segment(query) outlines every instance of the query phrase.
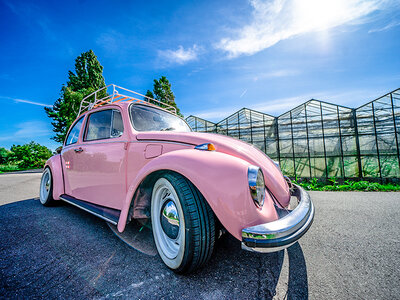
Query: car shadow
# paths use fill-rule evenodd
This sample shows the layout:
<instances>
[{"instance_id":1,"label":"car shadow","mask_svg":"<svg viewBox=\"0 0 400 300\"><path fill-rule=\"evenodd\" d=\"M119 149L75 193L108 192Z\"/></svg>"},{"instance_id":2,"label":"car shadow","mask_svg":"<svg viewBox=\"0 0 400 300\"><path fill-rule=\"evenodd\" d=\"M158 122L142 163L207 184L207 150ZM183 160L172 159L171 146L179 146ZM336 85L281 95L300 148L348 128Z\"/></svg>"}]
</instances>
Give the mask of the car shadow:
<instances>
[{"instance_id":1,"label":"car shadow","mask_svg":"<svg viewBox=\"0 0 400 300\"><path fill-rule=\"evenodd\" d=\"M308 299L308 283L306 262L300 244L296 243L286 250L273 253L254 253L242 250L240 242L228 234L222 236L216 243L212 258L203 268L191 274L179 275L168 269L157 255L151 251L154 243L151 236L145 237L144 233L151 235L151 230L137 228L142 236L131 237L131 241L141 241L140 248L133 250L128 240L121 241L104 221L67 203L59 202L52 208L43 207L36 198L0 206L0 238L2 242L0 249L0 277L8 279L0 283L0 294L11 296L18 291L20 296L41 296L75 298L131 298L152 299L156 298L175 299ZM40 283L50 279L56 290ZM136 233L134 227L130 233Z\"/></svg>"},{"instance_id":2,"label":"car shadow","mask_svg":"<svg viewBox=\"0 0 400 300\"><path fill-rule=\"evenodd\" d=\"M278 299L308 299L308 280L306 263L303 251L299 243L297 242L285 250L271 253L259 253L249 252L241 249L240 243L232 236L228 234L221 238L217 243L214 255L209 264L214 273L217 269L218 273L226 271L223 265L232 264L232 272L237 268L243 268L246 272L253 273L256 278L257 293L253 296L258 299L271 299L275 297ZM204 273L207 266L198 273Z\"/></svg>"},{"instance_id":3,"label":"car shadow","mask_svg":"<svg viewBox=\"0 0 400 300\"><path fill-rule=\"evenodd\" d=\"M241 285L246 285L252 289L252 293L244 298L269 299L308 299L308 280L306 263L303 251L299 243L297 242L285 250L271 253L258 253L241 250L241 243L229 233L225 234L216 241L213 255L209 263L199 270L187 275L179 275L167 269L157 254L157 250L153 238L151 228L147 226L142 226L134 222L130 222L123 233L119 233L113 225L107 223L111 231L126 245L140 253L157 260L161 269L166 269L170 275L175 277L175 281L192 286L204 283L205 278L219 278L215 281L207 281L210 292L202 292L202 297L208 299L219 298L223 299L238 298L243 298ZM89 214L60 200L55 206L68 206L79 214L89 215ZM231 290L228 295L226 290L231 288L231 283L238 288Z\"/></svg>"}]
</instances>

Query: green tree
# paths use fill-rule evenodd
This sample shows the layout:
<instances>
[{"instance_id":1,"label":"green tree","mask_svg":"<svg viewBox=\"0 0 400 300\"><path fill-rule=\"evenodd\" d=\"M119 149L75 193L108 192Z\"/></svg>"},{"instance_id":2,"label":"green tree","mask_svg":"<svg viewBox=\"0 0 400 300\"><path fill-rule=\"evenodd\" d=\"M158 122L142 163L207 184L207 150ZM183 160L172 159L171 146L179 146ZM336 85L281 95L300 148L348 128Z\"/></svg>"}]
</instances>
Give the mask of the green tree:
<instances>
[{"instance_id":1,"label":"green tree","mask_svg":"<svg viewBox=\"0 0 400 300\"><path fill-rule=\"evenodd\" d=\"M165 76L162 76L159 80L155 79L154 80L153 92L155 96L155 98L154 99L172 106L176 108L176 110L177 114L183 118L183 116L180 112L179 108L177 106L175 101L175 97L171 89L171 84ZM148 90L147 94L146 92L146 97L148 92L152 93Z\"/></svg>"},{"instance_id":2,"label":"green tree","mask_svg":"<svg viewBox=\"0 0 400 300\"><path fill-rule=\"evenodd\" d=\"M75 63L75 73L71 71L68 72L68 80L66 84L62 86L59 98L55 102L52 108L45 107L46 115L52 119L53 130L56 134L51 138L57 142L62 143L65 139L68 130L73 121L76 119L82 99L89 94L105 86L104 78L102 74L103 68L92 50L88 50L76 58ZM103 94L98 95L98 97L103 97L107 94L104 90Z\"/></svg>"},{"instance_id":3,"label":"green tree","mask_svg":"<svg viewBox=\"0 0 400 300\"><path fill-rule=\"evenodd\" d=\"M148 90L147 91L145 95L147 97L154 99L154 96L152 91Z\"/></svg>"},{"instance_id":4,"label":"green tree","mask_svg":"<svg viewBox=\"0 0 400 300\"><path fill-rule=\"evenodd\" d=\"M8 160L9 154L10 156L10 151L3 147L0 147L0 164L6 164Z\"/></svg>"},{"instance_id":5,"label":"green tree","mask_svg":"<svg viewBox=\"0 0 400 300\"><path fill-rule=\"evenodd\" d=\"M44 164L48 158L52 156L52 152L46 147L32 141L30 143L22 145L13 145L10 150L11 152L9 156L8 161L17 164L19 168L41 168Z\"/></svg>"}]
</instances>

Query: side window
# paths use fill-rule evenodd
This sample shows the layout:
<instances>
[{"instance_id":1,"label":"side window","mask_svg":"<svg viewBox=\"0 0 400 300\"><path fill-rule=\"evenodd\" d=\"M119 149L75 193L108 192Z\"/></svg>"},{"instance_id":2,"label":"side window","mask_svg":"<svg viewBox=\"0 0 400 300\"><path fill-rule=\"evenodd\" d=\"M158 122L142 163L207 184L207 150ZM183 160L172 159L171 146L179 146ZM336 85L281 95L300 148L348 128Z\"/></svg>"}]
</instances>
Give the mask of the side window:
<instances>
[{"instance_id":1,"label":"side window","mask_svg":"<svg viewBox=\"0 0 400 300\"><path fill-rule=\"evenodd\" d=\"M113 117L112 126L111 137L118 137L122 135L124 130L123 124L122 117L120 112L116 110L113 110Z\"/></svg>"},{"instance_id":2,"label":"side window","mask_svg":"<svg viewBox=\"0 0 400 300\"><path fill-rule=\"evenodd\" d=\"M66 139L65 144L66 146L69 145L76 143L78 141L79 135L82 125L84 117L81 117L75 124L71 130L70 131Z\"/></svg>"},{"instance_id":3,"label":"side window","mask_svg":"<svg viewBox=\"0 0 400 300\"><path fill-rule=\"evenodd\" d=\"M123 128L122 117L119 111L115 110L101 110L103 111L96 112L89 115L86 134L85 141L89 141L103 139L113 138L121 136L123 132Z\"/></svg>"}]
</instances>

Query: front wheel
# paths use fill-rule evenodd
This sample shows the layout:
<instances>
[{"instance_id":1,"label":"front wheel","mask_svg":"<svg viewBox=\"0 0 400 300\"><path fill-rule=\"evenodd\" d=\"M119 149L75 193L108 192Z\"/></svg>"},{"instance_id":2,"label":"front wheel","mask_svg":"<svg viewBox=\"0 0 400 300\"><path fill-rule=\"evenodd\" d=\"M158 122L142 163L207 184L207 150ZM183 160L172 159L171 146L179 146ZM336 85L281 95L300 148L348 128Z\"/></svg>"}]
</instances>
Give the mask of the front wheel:
<instances>
[{"instance_id":1,"label":"front wheel","mask_svg":"<svg viewBox=\"0 0 400 300\"><path fill-rule=\"evenodd\" d=\"M46 167L42 175L40 186L40 200L41 204L45 206L49 206L53 204L54 200L53 199L53 184L52 175L51 171L49 167Z\"/></svg>"},{"instance_id":2,"label":"front wheel","mask_svg":"<svg viewBox=\"0 0 400 300\"><path fill-rule=\"evenodd\" d=\"M178 273L183 273L190 272L204 265L210 258L213 251L215 239L215 224L214 215L210 207L204 198L194 185L184 177L175 173L168 173L159 178L155 183L153 188L151 206L151 215L153 235L158 252L164 263L171 269Z\"/></svg>"}]
</instances>

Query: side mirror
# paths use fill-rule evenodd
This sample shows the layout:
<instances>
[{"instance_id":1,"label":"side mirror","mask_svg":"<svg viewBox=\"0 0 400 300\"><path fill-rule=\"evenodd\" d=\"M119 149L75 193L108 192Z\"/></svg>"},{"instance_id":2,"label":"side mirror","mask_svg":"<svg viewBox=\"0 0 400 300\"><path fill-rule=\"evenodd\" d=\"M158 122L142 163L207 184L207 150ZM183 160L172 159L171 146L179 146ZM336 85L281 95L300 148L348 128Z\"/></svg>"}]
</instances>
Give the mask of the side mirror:
<instances>
[{"instance_id":1,"label":"side mirror","mask_svg":"<svg viewBox=\"0 0 400 300\"><path fill-rule=\"evenodd\" d=\"M55 152L58 154L60 154L62 150L62 146L61 146L57 148L56 148Z\"/></svg>"}]
</instances>

